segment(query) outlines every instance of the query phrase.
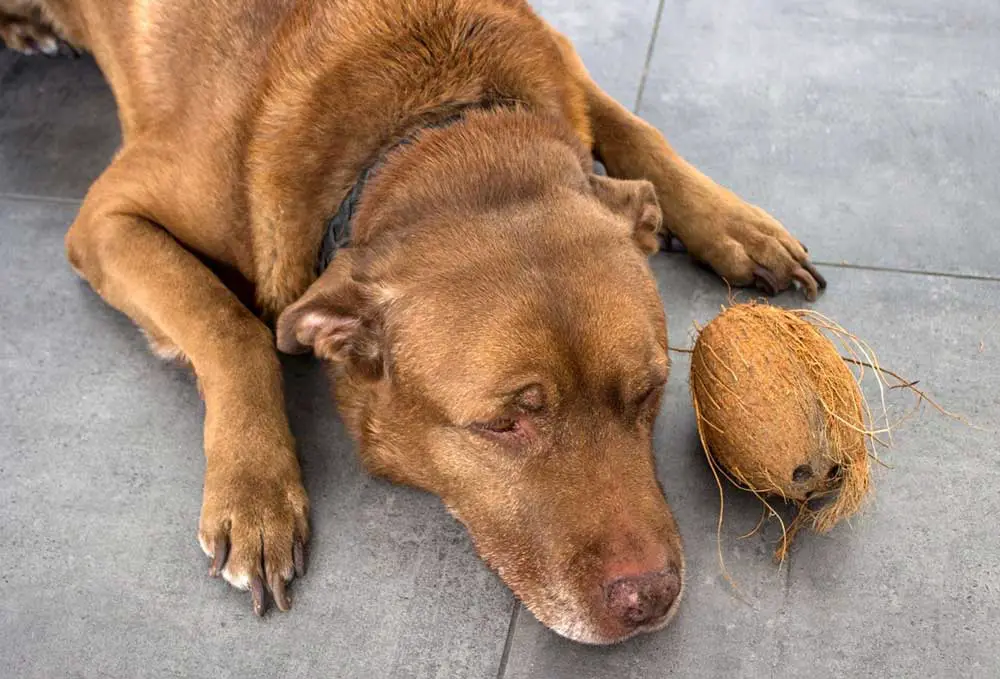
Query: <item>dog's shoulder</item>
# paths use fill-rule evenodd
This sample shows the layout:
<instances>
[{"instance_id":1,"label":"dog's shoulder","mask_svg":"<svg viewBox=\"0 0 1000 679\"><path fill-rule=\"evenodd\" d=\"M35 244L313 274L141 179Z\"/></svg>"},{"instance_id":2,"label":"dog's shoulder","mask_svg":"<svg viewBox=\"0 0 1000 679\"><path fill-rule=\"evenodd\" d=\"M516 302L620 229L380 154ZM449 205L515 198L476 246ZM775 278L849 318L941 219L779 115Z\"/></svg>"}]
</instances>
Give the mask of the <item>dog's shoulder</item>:
<instances>
[{"instance_id":1,"label":"dog's shoulder","mask_svg":"<svg viewBox=\"0 0 1000 679\"><path fill-rule=\"evenodd\" d=\"M409 0L402 2L347 0L314 5L310 18L300 20L300 32L286 32L278 42L248 155L248 183L259 296L264 307L278 310L301 295L314 277L313 266L325 223L371 157L406 122L451 104L497 98L519 102L524 107L566 120L584 144L591 145L584 94L567 62L557 37L523 0Z\"/></svg>"}]
</instances>

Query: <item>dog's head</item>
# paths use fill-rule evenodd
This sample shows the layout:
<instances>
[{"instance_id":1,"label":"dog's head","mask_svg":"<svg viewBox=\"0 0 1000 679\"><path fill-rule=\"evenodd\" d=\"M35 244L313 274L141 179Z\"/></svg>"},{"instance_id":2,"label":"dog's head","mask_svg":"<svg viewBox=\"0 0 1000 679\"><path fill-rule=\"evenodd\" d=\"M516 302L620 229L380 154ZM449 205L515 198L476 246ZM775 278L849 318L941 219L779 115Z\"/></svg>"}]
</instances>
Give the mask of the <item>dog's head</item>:
<instances>
[{"instance_id":1,"label":"dog's head","mask_svg":"<svg viewBox=\"0 0 1000 679\"><path fill-rule=\"evenodd\" d=\"M567 179L503 210L473 209L444 217L436 211L412 217L421 224L341 252L325 275L278 320L279 348L290 353L311 350L332 364L341 414L361 444L362 457L373 472L434 492L468 529L480 554L542 623L570 639L592 643L612 643L666 625L680 601L684 568L680 537L656 477L651 435L669 369L664 312L645 257L654 249L661 215L651 184L587 176L579 169Z\"/></svg>"}]
</instances>

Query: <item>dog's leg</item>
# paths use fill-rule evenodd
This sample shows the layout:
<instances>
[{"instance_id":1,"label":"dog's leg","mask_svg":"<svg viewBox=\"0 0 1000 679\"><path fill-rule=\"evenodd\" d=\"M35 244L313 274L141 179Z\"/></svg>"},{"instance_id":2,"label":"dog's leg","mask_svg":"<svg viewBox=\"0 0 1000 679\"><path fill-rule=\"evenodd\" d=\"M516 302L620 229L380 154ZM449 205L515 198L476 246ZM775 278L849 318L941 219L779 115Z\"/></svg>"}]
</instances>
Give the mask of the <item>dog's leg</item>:
<instances>
[{"instance_id":1,"label":"dog's leg","mask_svg":"<svg viewBox=\"0 0 1000 679\"><path fill-rule=\"evenodd\" d=\"M43 3L32 0L0 0L0 39L8 48L28 55L43 54L50 57L61 55L79 56L79 49L70 42L66 34L58 28L54 18L49 11L49 7Z\"/></svg>"},{"instance_id":2,"label":"dog's leg","mask_svg":"<svg viewBox=\"0 0 1000 679\"><path fill-rule=\"evenodd\" d=\"M614 100L592 80L569 40L554 31L573 76L584 87L592 128L595 155L605 166L610 176L626 179L647 179L654 184L663 213L666 228L680 239L692 256L706 263L733 285L741 286L755 284L771 294L787 289L795 279L802 285L808 298L813 300L826 282L809 261L805 247L788 233L782 224L762 209L747 202L701 173L677 154L659 131Z\"/></svg>"},{"instance_id":3,"label":"dog's leg","mask_svg":"<svg viewBox=\"0 0 1000 679\"><path fill-rule=\"evenodd\" d=\"M284 408L279 363L270 331L198 259L179 245L168 233L148 219L143 210L142 164L130 161L127 151L95 182L66 238L68 257L75 268L107 302L128 315L154 337L169 341L190 360L203 393L206 410L204 438L207 465L198 541L212 560L210 574L221 574L234 586L252 591L255 612L263 612L264 587L270 588L278 608L288 608L284 584L303 569L303 546L308 537L308 504Z\"/></svg>"}]
</instances>

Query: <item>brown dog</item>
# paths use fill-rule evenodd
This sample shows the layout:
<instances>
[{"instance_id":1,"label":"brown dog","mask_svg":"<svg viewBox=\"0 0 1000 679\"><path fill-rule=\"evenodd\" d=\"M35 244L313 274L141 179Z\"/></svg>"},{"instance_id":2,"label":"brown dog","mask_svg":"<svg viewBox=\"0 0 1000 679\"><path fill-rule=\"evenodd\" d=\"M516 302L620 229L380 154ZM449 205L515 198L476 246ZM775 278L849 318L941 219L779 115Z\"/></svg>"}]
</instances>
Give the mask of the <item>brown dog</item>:
<instances>
[{"instance_id":1,"label":"brown dog","mask_svg":"<svg viewBox=\"0 0 1000 679\"><path fill-rule=\"evenodd\" d=\"M302 570L308 506L285 413L274 337L264 321L277 319L277 347L286 352L313 351L329 364L341 413L372 472L431 491L467 526L481 555L543 623L571 639L604 644L664 626L679 603L684 569L681 542L655 473L650 434L669 367L665 315L645 257L656 250L661 216L690 252L735 285L758 284L775 293L798 280L811 299L824 284L800 244L773 218L703 176L675 154L658 132L620 106L592 82L572 47L519 0L121 0L0 0L0 35L12 47L53 53L61 40L94 53L117 98L124 141L112 164L92 187L66 239L70 262L104 299L130 316L147 334L155 354L190 361L204 393L207 466L199 538L216 574L253 593L254 608L262 613L265 587L282 610L289 606L284 584ZM595 155L614 178L591 174Z\"/></svg>"}]
</instances>

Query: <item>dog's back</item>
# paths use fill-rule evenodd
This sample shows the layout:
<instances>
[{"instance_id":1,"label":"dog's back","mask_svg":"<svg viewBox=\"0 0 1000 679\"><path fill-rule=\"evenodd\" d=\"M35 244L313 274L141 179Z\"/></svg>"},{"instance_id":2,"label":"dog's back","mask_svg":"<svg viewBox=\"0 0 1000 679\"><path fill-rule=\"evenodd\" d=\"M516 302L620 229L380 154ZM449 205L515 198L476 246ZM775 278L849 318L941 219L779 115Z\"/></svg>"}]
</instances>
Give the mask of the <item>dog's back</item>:
<instances>
[{"instance_id":1,"label":"dog's back","mask_svg":"<svg viewBox=\"0 0 1000 679\"><path fill-rule=\"evenodd\" d=\"M134 146L154 161L144 179L154 184L145 200L177 239L213 260L235 268L260 288L263 305L277 310L296 297L309 280L318 232L371 156L402 125L444 105L494 96L515 100L570 121L583 142L589 144L590 131L581 90L569 75L555 37L523 0L314 0L305 2L190 0L124 2L110 7L97 0L81 0L70 6L52 8L69 36L86 41L109 80L118 102L126 153ZM281 283L271 285L274 270Z\"/></svg>"}]
</instances>

